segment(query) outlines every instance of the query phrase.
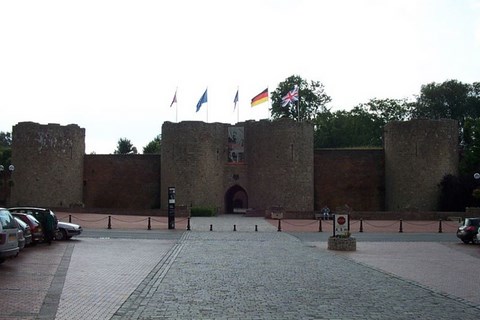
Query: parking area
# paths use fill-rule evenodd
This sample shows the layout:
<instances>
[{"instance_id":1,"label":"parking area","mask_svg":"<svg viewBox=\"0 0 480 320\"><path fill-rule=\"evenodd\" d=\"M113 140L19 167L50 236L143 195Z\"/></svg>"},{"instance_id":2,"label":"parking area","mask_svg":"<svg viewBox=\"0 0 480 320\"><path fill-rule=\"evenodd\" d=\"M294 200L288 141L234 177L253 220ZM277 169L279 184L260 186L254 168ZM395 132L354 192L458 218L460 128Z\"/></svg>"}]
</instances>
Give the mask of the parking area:
<instances>
[{"instance_id":1,"label":"parking area","mask_svg":"<svg viewBox=\"0 0 480 320\"><path fill-rule=\"evenodd\" d=\"M276 222L258 218L246 218L238 216L226 216L214 218L191 218L192 230L118 231L116 239L96 228L95 236L84 236L54 243L50 246L42 244L26 249L17 258L0 265L0 319L263 319L409 319L413 318L436 319L452 319L460 314L475 318L480 312L479 278L465 277L480 260L480 246L463 244L457 241L441 242L390 241L388 236L378 234L378 241L358 241L356 252L342 253L326 250L327 232L311 234L303 237L291 235L306 233L303 229L278 232ZM455 233L442 236L455 238ZM393 227L391 233L399 234Z\"/></svg>"}]
</instances>

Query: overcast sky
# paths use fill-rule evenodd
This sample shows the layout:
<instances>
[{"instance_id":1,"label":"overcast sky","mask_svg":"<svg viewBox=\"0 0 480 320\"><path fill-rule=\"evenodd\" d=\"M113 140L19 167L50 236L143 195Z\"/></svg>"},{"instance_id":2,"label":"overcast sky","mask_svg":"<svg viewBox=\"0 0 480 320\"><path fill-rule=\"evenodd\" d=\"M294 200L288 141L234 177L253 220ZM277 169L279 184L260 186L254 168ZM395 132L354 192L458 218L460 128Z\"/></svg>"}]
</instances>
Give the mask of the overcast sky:
<instances>
[{"instance_id":1,"label":"overcast sky","mask_svg":"<svg viewBox=\"0 0 480 320\"><path fill-rule=\"evenodd\" d=\"M120 138L128 138L139 151L161 132L162 122L190 120L227 123L268 118L270 105L266 103L250 108L250 99L267 87L273 92L280 82L293 75L323 83L327 94L333 98L328 108L347 110L372 98L413 98L423 84L454 79L467 83L480 82L480 0L224 0L124 1L120 0L44 1L5 1L0 1L0 131L10 132L16 123L26 121L41 123L77 124L86 129L86 153L113 153ZM196 113L196 104L208 86L208 102ZM233 100L239 87L239 114L233 110ZM177 104L170 106L177 87Z\"/></svg>"}]
</instances>

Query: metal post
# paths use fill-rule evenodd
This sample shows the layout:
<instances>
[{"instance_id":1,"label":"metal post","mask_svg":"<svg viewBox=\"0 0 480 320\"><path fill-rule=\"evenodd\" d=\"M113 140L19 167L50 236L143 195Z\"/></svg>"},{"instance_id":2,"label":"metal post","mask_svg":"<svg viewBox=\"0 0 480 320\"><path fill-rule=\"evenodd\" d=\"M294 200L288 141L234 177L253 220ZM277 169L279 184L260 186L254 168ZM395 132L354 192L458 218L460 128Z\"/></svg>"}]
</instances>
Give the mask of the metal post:
<instances>
[{"instance_id":1,"label":"metal post","mask_svg":"<svg viewBox=\"0 0 480 320\"><path fill-rule=\"evenodd\" d=\"M439 226L438 233L442 233L442 219L439 219Z\"/></svg>"},{"instance_id":2,"label":"metal post","mask_svg":"<svg viewBox=\"0 0 480 320\"><path fill-rule=\"evenodd\" d=\"M400 221L399 233L403 233L403 221L401 218Z\"/></svg>"},{"instance_id":3,"label":"metal post","mask_svg":"<svg viewBox=\"0 0 480 320\"><path fill-rule=\"evenodd\" d=\"M363 220L361 217L360 222L360 228L359 232L362 233L363 231Z\"/></svg>"},{"instance_id":4,"label":"metal post","mask_svg":"<svg viewBox=\"0 0 480 320\"><path fill-rule=\"evenodd\" d=\"M151 230L151 219L152 218L148 217L148 225L147 229L150 230Z\"/></svg>"},{"instance_id":5,"label":"metal post","mask_svg":"<svg viewBox=\"0 0 480 320\"><path fill-rule=\"evenodd\" d=\"M190 217L188 217L187 220L187 231L190 231L191 230L190 221Z\"/></svg>"},{"instance_id":6,"label":"metal post","mask_svg":"<svg viewBox=\"0 0 480 320\"><path fill-rule=\"evenodd\" d=\"M69 223L71 223L72 222L71 215L69 215Z\"/></svg>"},{"instance_id":7,"label":"metal post","mask_svg":"<svg viewBox=\"0 0 480 320\"><path fill-rule=\"evenodd\" d=\"M210 231L213 231L213 226L214 225L210 224Z\"/></svg>"},{"instance_id":8,"label":"metal post","mask_svg":"<svg viewBox=\"0 0 480 320\"><path fill-rule=\"evenodd\" d=\"M255 231L258 232L258 227L259 226L255 225Z\"/></svg>"},{"instance_id":9,"label":"metal post","mask_svg":"<svg viewBox=\"0 0 480 320\"><path fill-rule=\"evenodd\" d=\"M322 232L322 221L323 220L319 219L319 225L318 232Z\"/></svg>"},{"instance_id":10,"label":"metal post","mask_svg":"<svg viewBox=\"0 0 480 320\"><path fill-rule=\"evenodd\" d=\"M110 229L111 229L111 217L109 214L108 219L108 224L107 228Z\"/></svg>"},{"instance_id":11,"label":"metal post","mask_svg":"<svg viewBox=\"0 0 480 320\"><path fill-rule=\"evenodd\" d=\"M234 223L233 227L233 231L238 231L236 229L236 225Z\"/></svg>"},{"instance_id":12,"label":"metal post","mask_svg":"<svg viewBox=\"0 0 480 320\"><path fill-rule=\"evenodd\" d=\"M281 232L282 231L281 226L281 219L278 219L278 230L276 231Z\"/></svg>"}]
</instances>

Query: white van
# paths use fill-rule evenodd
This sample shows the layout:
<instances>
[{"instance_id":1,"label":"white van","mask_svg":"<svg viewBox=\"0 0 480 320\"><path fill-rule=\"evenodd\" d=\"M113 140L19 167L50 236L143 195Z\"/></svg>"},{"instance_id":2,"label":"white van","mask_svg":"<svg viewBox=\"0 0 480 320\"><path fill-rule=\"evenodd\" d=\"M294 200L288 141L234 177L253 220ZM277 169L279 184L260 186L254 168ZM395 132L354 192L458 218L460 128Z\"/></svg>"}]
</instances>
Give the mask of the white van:
<instances>
[{"instance_id":1,"label":"white van","mask_svg":"<svg viewBox=\"0 0 480 320\"><path fill-rule=\"evenodd\" d=\"M18 229L14 219L10 212L4 208L0 208L0 263L3 263L7 258L17 256L19 252L18 238Z\"/></svg>"}]
</instances>

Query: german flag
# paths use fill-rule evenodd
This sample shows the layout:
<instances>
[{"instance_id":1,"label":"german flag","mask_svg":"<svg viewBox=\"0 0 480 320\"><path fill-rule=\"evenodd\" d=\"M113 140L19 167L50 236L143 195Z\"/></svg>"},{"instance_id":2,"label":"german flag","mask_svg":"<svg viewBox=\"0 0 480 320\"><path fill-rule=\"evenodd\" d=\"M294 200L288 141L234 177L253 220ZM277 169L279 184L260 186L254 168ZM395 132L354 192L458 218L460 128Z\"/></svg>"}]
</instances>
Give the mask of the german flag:
<instances>
[{"instance_id":1,"label":"german flag","mask_svg":"<svg viewBox=\"0 0 480 320\"><path fill-rule=\"evenodd\" d=\"M268 101L268 86L267 88L253 98L252 97L251 103L251 107L253 107L257 105Z\"/></svg>"}]
</instances>

